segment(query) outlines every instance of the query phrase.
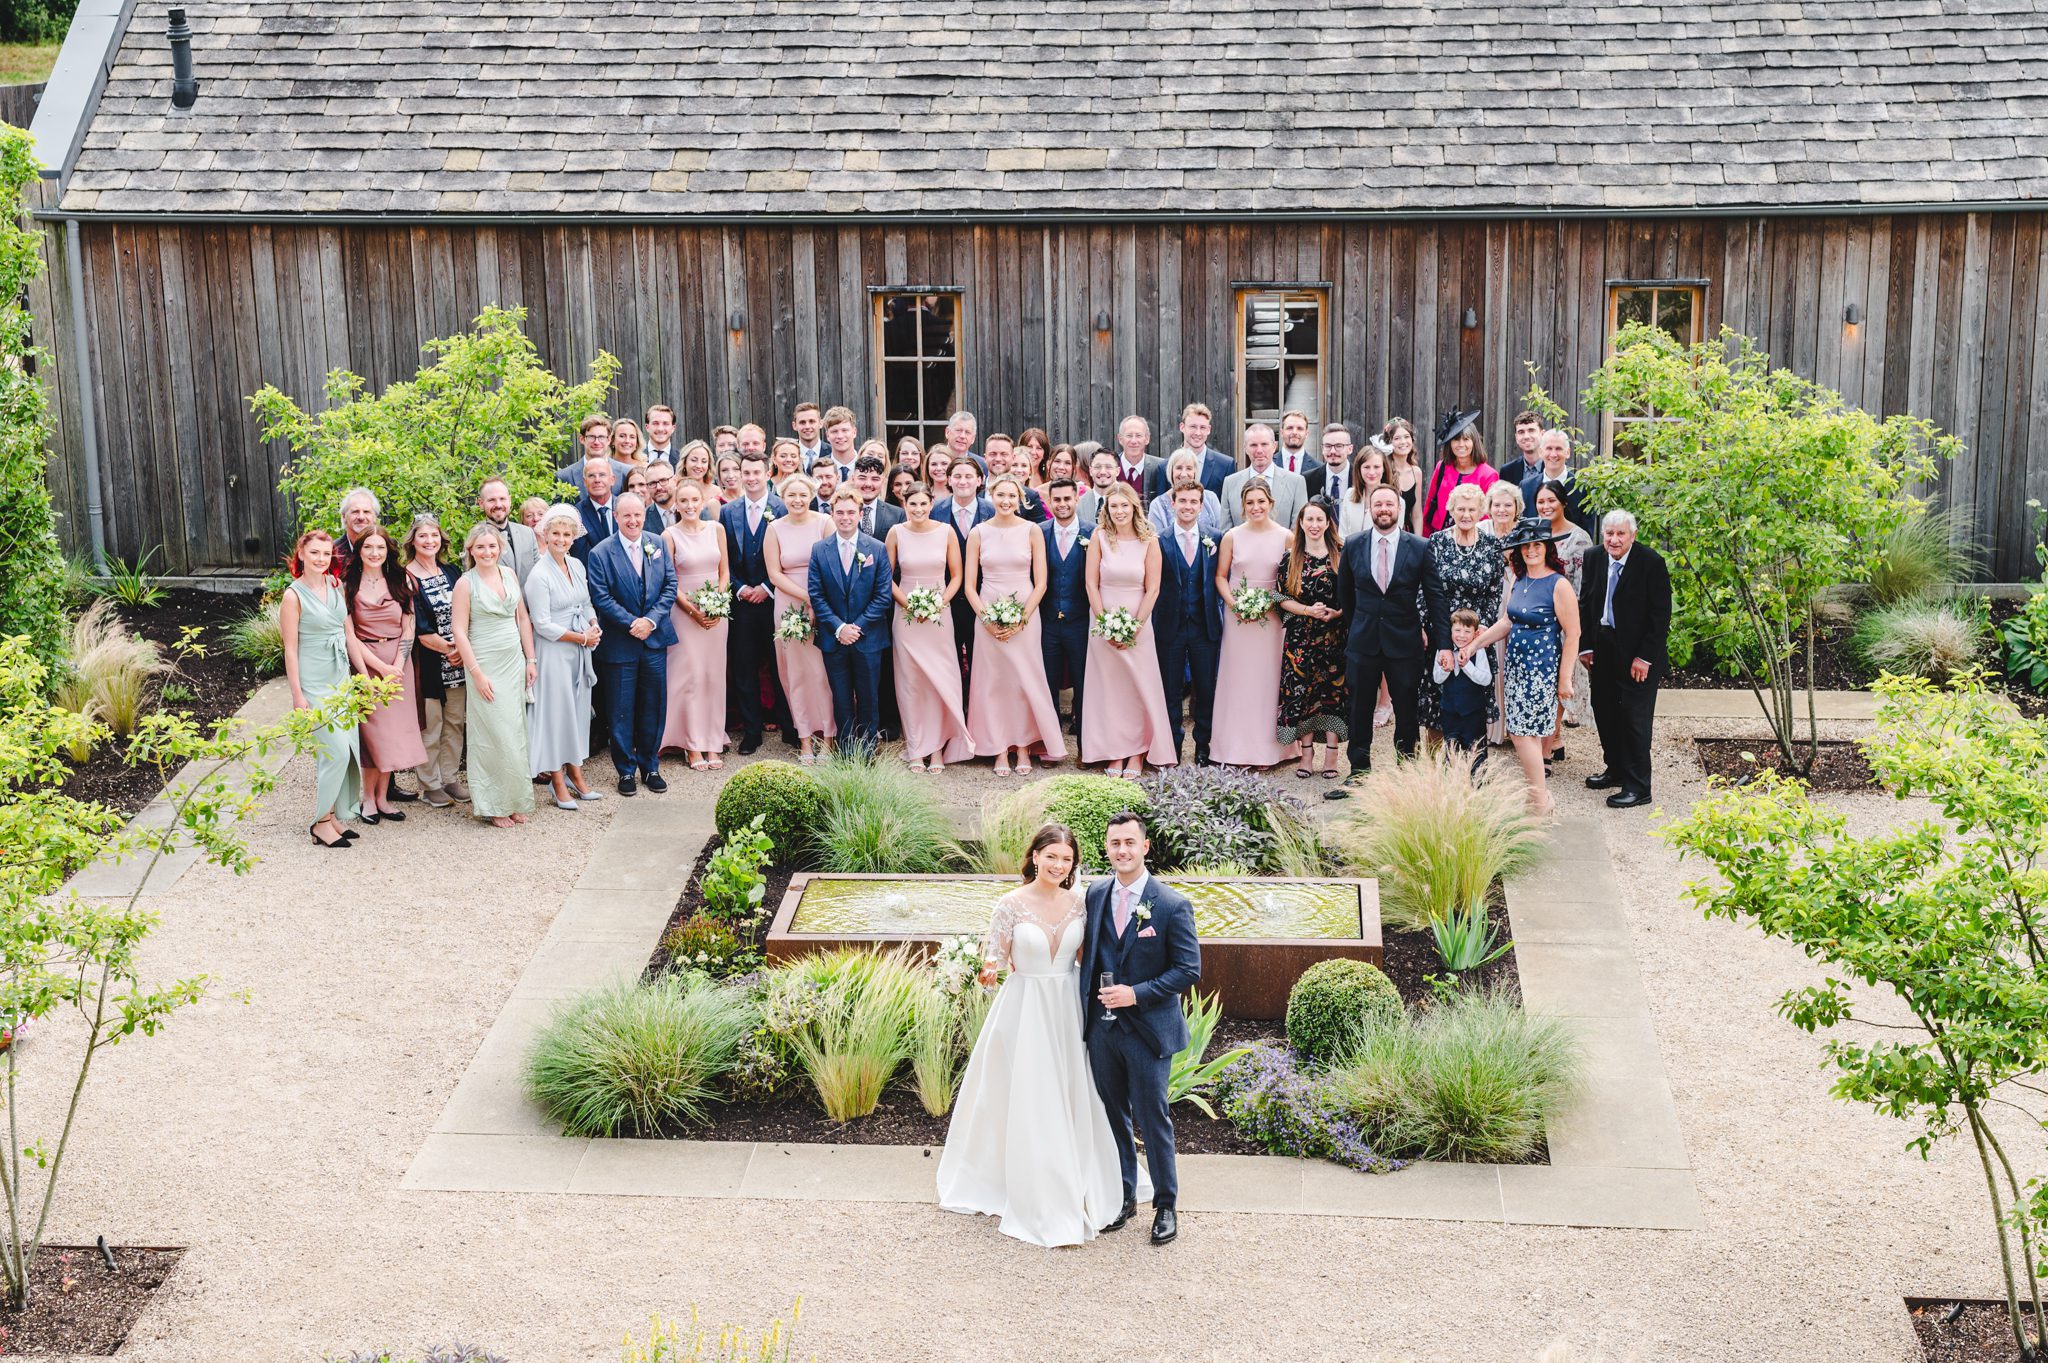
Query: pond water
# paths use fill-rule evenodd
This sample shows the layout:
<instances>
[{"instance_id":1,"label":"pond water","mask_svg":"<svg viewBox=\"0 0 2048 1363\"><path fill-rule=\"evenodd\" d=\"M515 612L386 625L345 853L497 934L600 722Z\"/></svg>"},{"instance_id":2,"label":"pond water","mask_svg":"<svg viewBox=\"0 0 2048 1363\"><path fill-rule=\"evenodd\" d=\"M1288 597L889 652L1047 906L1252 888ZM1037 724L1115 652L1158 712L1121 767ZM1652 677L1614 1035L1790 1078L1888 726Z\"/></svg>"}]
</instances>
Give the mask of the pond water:
<instances>
[{"instance_id":1,"label":"pond water","mask_svg":"<svg viewBox=\"0 0 2048 1363\"><path fill-rule=\"evenodd\" d=\"M861 880L819 876L807 882L788 930L801 934L869 934L913 936L982 935L997 901L1018 883L1008 879ZM1252 882L1183 881L1166 878L1193 901L1198 935L1203 939L1266 938L1356 940L1362 936L1357 885L1279 880Z\"/></svg>"}]
</instances>

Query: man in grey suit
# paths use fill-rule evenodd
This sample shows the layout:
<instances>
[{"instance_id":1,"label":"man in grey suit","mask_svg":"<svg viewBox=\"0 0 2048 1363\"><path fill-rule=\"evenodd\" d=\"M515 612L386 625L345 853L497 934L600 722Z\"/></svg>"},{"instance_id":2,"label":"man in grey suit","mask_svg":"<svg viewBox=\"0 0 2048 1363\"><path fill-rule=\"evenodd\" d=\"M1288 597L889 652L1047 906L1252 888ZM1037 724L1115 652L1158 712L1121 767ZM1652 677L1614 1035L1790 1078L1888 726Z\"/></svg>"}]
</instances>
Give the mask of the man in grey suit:
<instances>
[{"instance_id":1,"label":"man in grey suit","mask_svg":"<svg viewBox=\"0 0 2048 1363\"><path fill-rule=\"evenodd\" d=\"M1119 448L1117 477L1138 494L1141 506L1147 505L1146 490L1149 481L1163 476L1164 457L1148 453L1151 434L1148 421L1142 416L1130 415L1120 424L1117 437Z\"/></svg>"},{"instance_id":2,"label":"man in grey suit","mask_svg":"<svg viewBox=\"0 0 2048 1363\"><path fill-rule=\"evenodd\" d=\"M509 489L504 480L494 477L484 482L479 490L478 503L486 521L496 533L501 543L504 565L522 585L538 560L539 550L534 532L523 524L510 518L512 504Z\"/></svg>"},{"instance_id":3,"label":"man in grey suit","mask_svg":"<svg viewBox=\"0 0 2048 1363\"><path fill-rule=\"evenodd\" d=\"M1301 475L1290 473L1275 462L1276 438L1272 428L1264 424L1255 424L1247 428L1244 441L1248 464L1226 480L1221 498L1227 527L1234 527L1244 522L1242 496L1244 484L1254 476L1265 478L1273 498L1272 519L1278 524L1291 530L1299 513L1308 501L1307 485Z\"/></svg>"}]
</instances>

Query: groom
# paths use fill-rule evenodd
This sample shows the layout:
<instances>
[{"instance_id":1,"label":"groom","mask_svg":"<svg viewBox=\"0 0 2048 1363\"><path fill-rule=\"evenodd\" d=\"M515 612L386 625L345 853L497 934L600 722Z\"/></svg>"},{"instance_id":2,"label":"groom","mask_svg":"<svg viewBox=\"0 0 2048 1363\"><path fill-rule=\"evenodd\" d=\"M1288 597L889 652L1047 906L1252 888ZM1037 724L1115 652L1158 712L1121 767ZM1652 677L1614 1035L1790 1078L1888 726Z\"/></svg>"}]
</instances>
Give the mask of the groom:
<instances>
[{"instance_id":1,"label":"groom","mask_svg":"<svg viewBox=\"0 0 2048 1363\"><path fill-rule=\"evenodd\" d=\"M1103 1231L1120 1230L1135 1212L1136 1158L1132 1126L1144 1138L1155 1209L1151 1241L1163 1245L1177 1237L1177 1182L1173 1128L1168 1108L1168 1086L1172 1057L1189 1043L1179 995L1200 980L1200 954L1190 902L1184 895L1150 878L1145 861L1150 845L1143 819L1125 811L1108 821L1105 849L1114 876L1091 883L1086 896L1087 925L1081 960L1082 1031L1095 1084L1106 1108L1118 1153L1123 1191L1122 1210ZM1116 982L1101 988L1098 976L1111 974Z\"/></svg>"}]
</instances>

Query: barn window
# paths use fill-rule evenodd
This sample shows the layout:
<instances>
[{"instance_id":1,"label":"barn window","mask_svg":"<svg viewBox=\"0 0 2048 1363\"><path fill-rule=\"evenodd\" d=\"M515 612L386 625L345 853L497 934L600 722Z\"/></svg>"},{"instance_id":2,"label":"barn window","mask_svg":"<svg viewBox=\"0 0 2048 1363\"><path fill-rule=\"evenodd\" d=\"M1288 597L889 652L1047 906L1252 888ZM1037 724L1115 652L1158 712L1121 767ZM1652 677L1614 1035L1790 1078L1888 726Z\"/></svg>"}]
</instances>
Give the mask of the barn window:
<instances>
[{"instance_id":1,"label":"barn window","mask_svg":"<svg viewBox=\"0 0 2048 1363\"><path fill-rule=\"evenodd\" d=\"M1610 281L1606 347L1611 357L1615 336L1629 323L1644 323L1656 326L1681 344L1696 345L1704 336L1705 281L1696 280ZM1653 410L1610 414L1604 424L1607 452L1636 448L1632 428L1644 422L1660 420Z\"/></svg>"},{"instance_id":2,"label":"barn window","mask_svg":"<svg viewBox=\"0 0 2048 1363\"><path fill-rule=\"evenodd\" d=\"M1276 426L1285 412L1299 410L1306 415L1311 432L1321 429L1327 404L1327 286L1269 286L1238 289L1238 404L1244 425L1260 422Z\"/></svg>"},{"instance_id":3,"label":"barn window","mask_svg":"<svg viewBox=\"0 0 2048 1363\"><path fill-rule=\"evenodd\" d=\"M942 441L946 422L962 406L960 338L963 332L962 299L958 289L900 288L875 291L874 312L877 399L885 439L892 448L906 435L926 446Z\"/></svg>"}]
</instances>

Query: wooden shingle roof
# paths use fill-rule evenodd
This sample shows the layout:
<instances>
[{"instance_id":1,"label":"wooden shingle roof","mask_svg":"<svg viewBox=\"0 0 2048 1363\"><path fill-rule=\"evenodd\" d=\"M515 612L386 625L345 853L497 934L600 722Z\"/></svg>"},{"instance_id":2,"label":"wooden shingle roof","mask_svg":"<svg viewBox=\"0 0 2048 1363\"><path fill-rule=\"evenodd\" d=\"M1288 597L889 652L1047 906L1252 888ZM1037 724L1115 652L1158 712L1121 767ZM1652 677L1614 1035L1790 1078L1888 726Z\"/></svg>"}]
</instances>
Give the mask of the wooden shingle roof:
<instances>
[{"instance_id":1,"label":"wooden shingle roof","mask_svg":"<svg viewBox=\"0 0 2048 1363\"><path fill-rule=\"evenodd\" d=\"M2048 200L2048 19L2033 0L1762 0L1531 4L1404 0L513 0L194 0L190 12L201 92L190 114L172 112L163 0L143 0L130 23L61 202L71 211L279 213L803 213L1636 211Z\"/></svg>"}]
</instances>

